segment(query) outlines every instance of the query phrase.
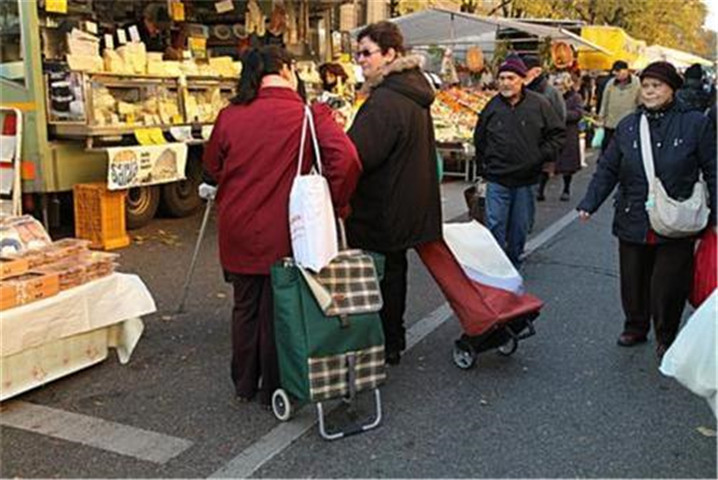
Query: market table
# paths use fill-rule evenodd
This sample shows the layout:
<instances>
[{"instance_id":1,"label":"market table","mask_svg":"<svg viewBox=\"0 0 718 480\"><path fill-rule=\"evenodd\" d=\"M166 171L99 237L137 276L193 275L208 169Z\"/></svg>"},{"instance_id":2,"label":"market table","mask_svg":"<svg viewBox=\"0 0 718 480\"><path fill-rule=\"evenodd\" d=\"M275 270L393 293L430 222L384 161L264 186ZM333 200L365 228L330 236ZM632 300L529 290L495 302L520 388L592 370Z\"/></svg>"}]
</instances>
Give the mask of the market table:
<instances>
[{"instance_id":1,"label":"market table","mask_svg":"<svg viewBox=\"0 0 718 480\"><path fill-rule=\"evenodd\" d=\"M473 144L456 141L458 142L437 142L436 146L437 150L444 160L444 176L449 176L462 177L464 181L471 182L476 179L476 169L474 161L475 152ZM459 166L458 170L453 169L452 166Z\"/></svg>"},{"instance_id":2,"label":"market table","mask_svg":"<svg viewBox=\"0 0 718 480\"><path fill-rule=\"evenodd\" d=\"M64 291L55 296L0 312L0 401L4 400L107 359L109 347L115 348L122 365L127 363L143 331L144 327L140 317L156 311L155 303L148 289L137 275L120 273L114 273L109 276Z\"/></svg>"}]
</instances>

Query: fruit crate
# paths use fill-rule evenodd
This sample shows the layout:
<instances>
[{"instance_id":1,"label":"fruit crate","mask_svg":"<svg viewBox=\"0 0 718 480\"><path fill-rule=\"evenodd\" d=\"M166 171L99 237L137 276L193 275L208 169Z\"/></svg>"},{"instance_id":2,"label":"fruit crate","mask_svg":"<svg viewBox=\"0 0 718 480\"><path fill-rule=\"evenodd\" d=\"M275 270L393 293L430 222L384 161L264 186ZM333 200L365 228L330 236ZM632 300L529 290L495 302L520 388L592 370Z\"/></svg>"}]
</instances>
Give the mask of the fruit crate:
<instances>
[{"instance_id":1,"label":"fruit crate","mask_svg":"<svg viewBox=\"0 0 718 480\"><path fill-rule=\"evenodd\" d=\"M125 191L110 191L105 183L97 183L90 183L76 184L73 188L75 231L76 237L91 241L90 248L109 250L125 247L131 243L126 231L125 208Z\"/></svg>"}]
</instances>

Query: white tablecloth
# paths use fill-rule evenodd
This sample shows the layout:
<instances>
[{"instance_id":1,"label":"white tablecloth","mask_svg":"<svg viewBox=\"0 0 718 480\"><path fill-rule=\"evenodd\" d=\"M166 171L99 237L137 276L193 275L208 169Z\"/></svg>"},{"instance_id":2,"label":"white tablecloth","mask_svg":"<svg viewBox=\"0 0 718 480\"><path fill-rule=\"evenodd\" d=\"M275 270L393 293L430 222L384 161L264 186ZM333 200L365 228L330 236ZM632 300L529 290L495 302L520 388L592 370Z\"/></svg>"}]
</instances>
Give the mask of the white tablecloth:
<instances>
[{"instance_id":1,"label":"white tablecloth","mask_svg":"<svg viewBox=\"0 0 718 480\"><path fill-rule=\"evenodd\" d=\"M104 360L110 347L116 348L121 363L127 363L143 331L143 325L139 317L156 311L155 303L149 291L137 275L115 273L109 276L63 292L53 297L0 312L0 367L2 378L0 385L0 401L73 372Z\"/></svg>"}]
</instances>

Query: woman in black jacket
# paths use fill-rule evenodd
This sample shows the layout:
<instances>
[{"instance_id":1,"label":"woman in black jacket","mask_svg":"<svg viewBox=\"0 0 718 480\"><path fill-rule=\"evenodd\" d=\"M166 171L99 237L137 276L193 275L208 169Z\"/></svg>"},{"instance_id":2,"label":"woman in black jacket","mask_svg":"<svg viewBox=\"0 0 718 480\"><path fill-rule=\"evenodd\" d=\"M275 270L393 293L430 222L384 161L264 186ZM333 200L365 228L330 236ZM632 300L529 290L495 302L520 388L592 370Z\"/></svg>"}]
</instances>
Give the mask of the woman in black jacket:
<instances>
[{"instance_id":1,"label":"woman in black jacket","mask_svg":"<svg viewBox=\"0 0 718 480\"><path fill-rule=\"evenodd\" d=\"M387 363L398 364L401 351L405 349L405 330L403 324L407 284L407 249L441 238L441 208L433 126L430 110L435 92L420 70L421 58L417 56L405 56L401 31L395 24L387 21L369 25L359 33L357 60L366 79L363 89L369 96L360 109L348 134L356 146L363 166L363 172L351 203L352 212L347 222L348 241L352 246L383 253L386 257L385 274L381 284L384 306L381 313L384 330Z\"/></svg>"},{"instance_id":2,"label":"woman in black jacket","mask_svg":"<svg viewBox=\"0 0 718 480\"><path fill-rule=\"evenodd\" d=\"M671 238L660 236L651 229L645 206L648 192L648 184L644 171L639 134L639 120L644 115L648 118L656 174L672 198L681 199L690 197L700 172L709 187L711 214L709 228L714 228L716 207L716 136L708 119L699 113L684 110L675 100L675 93L683 81L670 62L654 62L641 72L641 94L643 106L619 122L613 138L599 163L586 195L577 208L582 220L586 220L595 212L617 184L613 233L619 240L620 276L622 302L626 319L623 333L618 338L618 345L628 347L645 342L653 319L659 359L677 336L681 317L692 282L693 253L695 237Z\"/></svg>"}]
</instances>

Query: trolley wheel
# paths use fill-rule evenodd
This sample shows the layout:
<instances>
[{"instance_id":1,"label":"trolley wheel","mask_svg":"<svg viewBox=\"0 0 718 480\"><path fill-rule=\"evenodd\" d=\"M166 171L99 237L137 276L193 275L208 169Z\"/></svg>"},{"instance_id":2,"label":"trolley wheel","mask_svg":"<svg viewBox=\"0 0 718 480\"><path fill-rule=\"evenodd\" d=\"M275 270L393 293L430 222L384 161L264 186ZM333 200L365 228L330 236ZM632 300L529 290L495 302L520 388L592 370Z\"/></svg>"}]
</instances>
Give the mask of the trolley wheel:
<instances>
[{"instance_id":1,"label":"trolley wheel","mask_svg":"<svg viewBox=\"0 0 718 480\"><path fill-rule=\"evenodd\" d=\"M293 413L292 408L291 401L288 394L281 388L274 391L272 397L272 409L276 418L281 421L288 421L291 417Z\"/></svg>"},{"instance_id":2,"label":"trolley wheel","mask_svg":"<svg viewBox=\"0 0 718 480\"><path fill-rule=\"evenodd\" d=\"M471 369L475 365L476 359L476 354L472 346L461 340L456 340L453 350L453 360L455 365L459 368L465 370Z\"/></svg>"},{"instance_id":3,"label":"trolley wheel","mask_svg":"<svg viewBox=\"0 0 718 480\"><path fill-rule=\"evenodd\" d=\"M498 347L497 348L498 353L504 356L509 356L513 354L517 350L518 346L518 342L516 338L510 337L508 341Z\"/></svg>"}]
</instances>

